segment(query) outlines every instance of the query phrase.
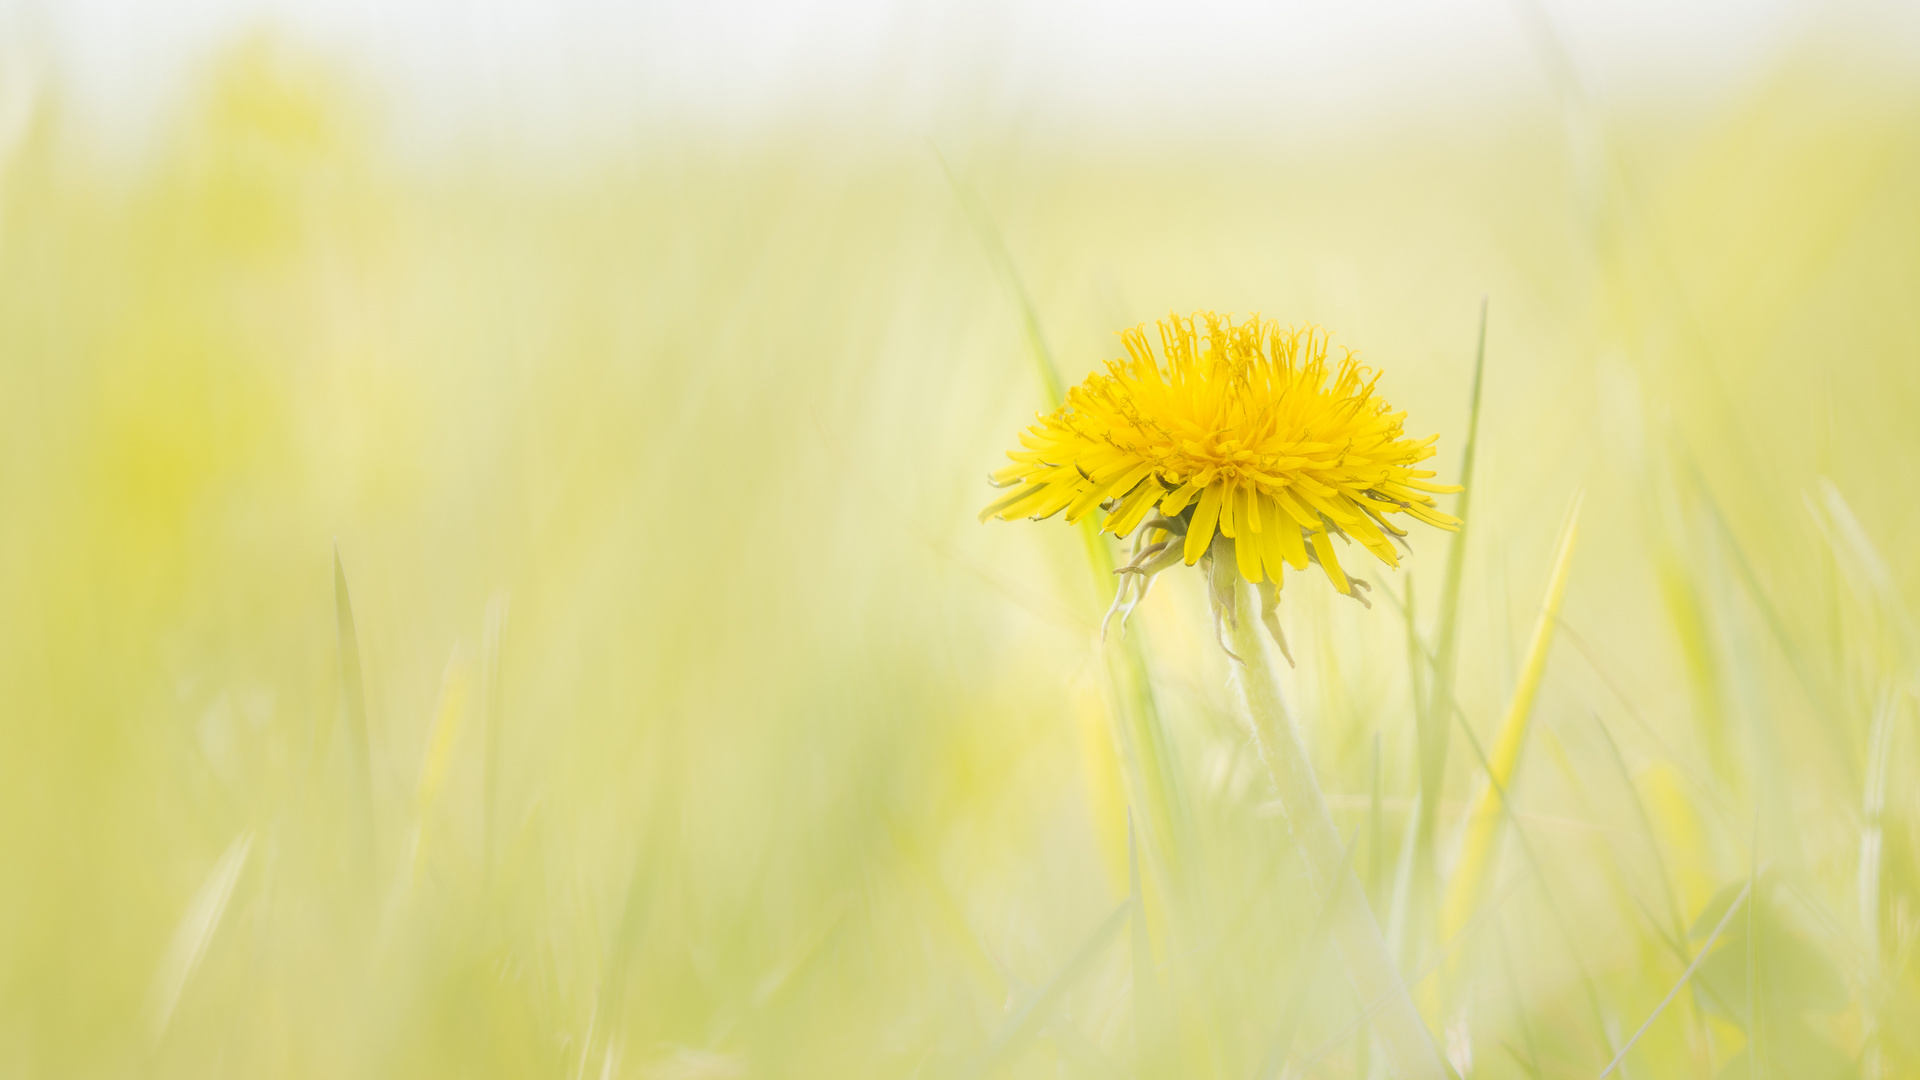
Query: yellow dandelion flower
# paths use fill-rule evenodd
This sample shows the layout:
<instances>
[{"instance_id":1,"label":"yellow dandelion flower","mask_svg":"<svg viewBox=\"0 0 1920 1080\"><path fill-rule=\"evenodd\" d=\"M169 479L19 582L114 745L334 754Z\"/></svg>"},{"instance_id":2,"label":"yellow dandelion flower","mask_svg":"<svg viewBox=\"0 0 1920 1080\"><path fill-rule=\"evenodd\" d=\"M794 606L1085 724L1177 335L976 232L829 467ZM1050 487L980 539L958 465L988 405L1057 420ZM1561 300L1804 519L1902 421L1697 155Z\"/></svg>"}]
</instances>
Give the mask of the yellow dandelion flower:
<instances>
[{"instance_id":1,"label":"yellow dandelion flower","mask_svg":"<svg viewBox=\"0 0 1920 1080\"><path fill-rule=\"evenodd\" d=\"M1043 519L1063 511L1071 523L1099 510L1101 530L1136 540L1113 609L1123 617L1142 599L1156 574L1182 560L1189 566L1206 560L1218 617L1235 575L1260 586L1268 628L1280 638L1273 612L1285 569L1318 565L1338 591L1365 602L1366 582L1345 573L1332 539L1358 543L1387 565L1399 566L1394 543L1406 535L1394 514L1452 531L1460 521L1438 510L1433 496L1462 490L1432 482L1435 472L1415 467L1434 454L1435 435L1416 440L1403 434L1404 416L1374 395L1379 377L1349 352L1330 364L1326 331L1201 312L1159 322L1163 359L1156 358L1142 326L1121 334L1128 353L1068 392L1067 403L1022 433L1010 465L989 475L992 483L1011 490L983 510L980 517Z\"/></svg>"}]
</instances>

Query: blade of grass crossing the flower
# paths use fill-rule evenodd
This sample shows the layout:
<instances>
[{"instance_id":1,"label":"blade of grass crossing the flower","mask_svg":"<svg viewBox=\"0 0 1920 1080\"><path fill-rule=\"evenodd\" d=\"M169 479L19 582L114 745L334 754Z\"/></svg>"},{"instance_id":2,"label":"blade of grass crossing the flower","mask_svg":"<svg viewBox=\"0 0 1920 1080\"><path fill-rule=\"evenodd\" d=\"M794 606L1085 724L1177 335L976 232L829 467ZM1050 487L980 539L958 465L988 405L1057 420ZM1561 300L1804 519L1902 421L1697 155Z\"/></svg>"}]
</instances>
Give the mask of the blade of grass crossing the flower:
<instances>
[{"instance_id":1,"label":"blade of grass crossing the flower","mask_svg":"<svg viewBox=\"0 0 1920 1080\"><path fill-rule=\"evenodd\" d=\"M1451 727L1446 706L1452 697L1459 636L1459 611L1468 536L1472 527L1470 510L1474 489L1473 477L1478 446L1489 302L1483 296L1466 434L1458 483L1462 486L1453 514L1462 521L1450 544L1438 616L1434 668L1425 705L1416 711L1419 721L1420 787L1418 809L1412 824L1414 841L1409 870L1415 879L1408 883L1407 903L1419 905L1422 911L1431 911L1428 898L1437 894L1437 870L1434 855L1435 832ZM1399 925L1407 912L1392 921Z\"/></svg>"},{"instance_id":2,"label":"blade of grass crossing the flower","mask_svg":"<svg viewBox=\"0 0 1920 1080\"><path fill-rule=\"evenodd\" d=\"M934 152L958 201L976 232L987 256L1015 303L1023 332L1048 401L1054 408L1065 402L1066 391L1042 332L1037 309L1023 285L1014 262L994 221L970 190L962 182L936 147Z\"/></svg>"},{"instance_id":3,"label":"blade of grass crossing the flower","mask_svg":"<svg viewBox=\"0 0 1920 1080\"><path fill-rule=\"evenodd\" d=\"M1174 878L1184 875L1181 859L1187 827L1183 809L1185 805L1143 653L1136 639L1122 636L1120 665L1109 665L1109 677L1118 711L1117 726L1134 774L1129 780L1135 798L1144 807L1149 850L1159 855ZM988 258L1017 311L1030 358L1051 409L1065 403L1067 390L1041 328L1038 310L993 219L936 147L934 152L958 202L973 227ZM1108 594L1113 590L1115 563L1111 549L1101 533L1097 514L1082 519L1080 532L1096 597Z\"/></svg>"},{"instance_id":4,"label":"blade of grass crossing the flower","mask_svg":"<svg viewBox=\"0 0 1920 1080\"><path fill-rule=\"evenodd\" d=\"M349 589L337 544L334 551L334 574L342 717L347 734L348 794L355 867L363 883L370 883L374 858L374 843L369 735L362 665Z\"/></svg>"},{"instance_id":5,"label":"blade of grass crossing the flower","mask_svg":"<svg viewBox=\"0 0 1920 1080\"><path fill-rule=\"evenodd\" d=\"M1510 790L1518 768L1534 705L1545 671L1577 541L1582 496L1576 495L1561 532L1552 571L1522 670L1503 719L1488 765L1488 782L1476 798L1466 818L1460 857L1450 880L1443 909L1443 932L1450 935L1467 921L1492 870L1505 793Z\"/></svg>"},{"instance_id":6,"label":"blade of grass crossing the flower","mask_svg":"<svg viewBox=\"0 0 1920 1080\"><path fill-rule=\"evenodd\" d=\"M1061 1000L1090 970L1104 948L1117 934L1132 912L1132 898L1116 907L1047 984L1010 1018L970 1067L963 1069L960 1075L968 1080L976 1080L1014 1059L1039 1031L1058 1006Z\"/></svg>"},{"instance_id":7,"label":"blade of grass crossing the flower","mask_svg":"<svg viewBox=\"0 0 1920 1080\"><path fill-rule=\"evenodd\" d=\"M1330 935L1333 920L1339 909L1340 893L1353 880L1350 871L1359 834L1356 828L1347 842L1340 867L1333 876L1331 885L1308 934L1269 1050L1256 1080L1276 1080L1284 1066L1306 1006L1308 993L1314 981L1319 962Z\"/></svg>"}]
</instances>

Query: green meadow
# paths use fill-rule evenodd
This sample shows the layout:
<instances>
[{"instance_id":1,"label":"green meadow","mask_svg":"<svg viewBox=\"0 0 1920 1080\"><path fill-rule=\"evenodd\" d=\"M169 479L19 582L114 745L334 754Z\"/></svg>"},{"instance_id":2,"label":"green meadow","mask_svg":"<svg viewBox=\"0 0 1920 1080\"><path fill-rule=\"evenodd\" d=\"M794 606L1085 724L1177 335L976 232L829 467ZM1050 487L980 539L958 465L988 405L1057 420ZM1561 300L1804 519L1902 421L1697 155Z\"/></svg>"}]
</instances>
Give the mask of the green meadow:
<instances>
[{"instance_id":1,"label":"green meadow","mask_svg":"<svg viewBox=\"0 0 1920 1080\"><path fill-rule=\"evenodd\" d=\"M1418 527L1398 572L1354 553L1372 608L1338 595L1317 572L1289 578L1279 610L1295 663L1277 670L1352 871L1441 1059L1471 1078L1920 1077L1920 567L1920 90L1829 51L1792 55L1732 95L1680 109L1608 104L1569 78L1540 103L1285 136L1200 126L1125 137L968 119L933 139L838 121L726 136L666 118L562 155L499 137L411 153L390 138L382 96L325 55L257 36L211 59L149 145L106 153L50 81L26 108L0 163L0 1075L25 1077L1234 1078L1387 1076L1371 1008L1328 939L1333 902L1297 851L1192 570L1166 572L1124 631L1099 634L1125 546L1060 522L976 522L1019 431L1122 349L1116 331L1205 308L1324 327L1373 368L1413 437L1439 432L1438 483L1471 475L1458 535Z\"/></svg>"}]
</instances>

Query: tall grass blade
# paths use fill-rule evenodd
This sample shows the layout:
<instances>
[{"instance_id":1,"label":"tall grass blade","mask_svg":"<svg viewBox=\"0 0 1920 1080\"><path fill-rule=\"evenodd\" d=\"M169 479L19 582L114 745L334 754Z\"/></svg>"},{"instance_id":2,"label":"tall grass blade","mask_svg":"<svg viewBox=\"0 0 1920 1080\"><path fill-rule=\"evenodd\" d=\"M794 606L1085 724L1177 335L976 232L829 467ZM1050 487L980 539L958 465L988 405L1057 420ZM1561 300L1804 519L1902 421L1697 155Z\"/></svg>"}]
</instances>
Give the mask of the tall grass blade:
<instances>
[{"instance_id":1,"label":"tall grass blade","mask_svg":"<svg viewBox=\"0 0 1920 1080\"><path fill-rule=\"evenodd\" d=\"M1603 1080L1623 1062L1634 1046L1659 1017L1691 978L1735 914L1747 900L1753 887L1752 878L1729 906L1692 961L1640 1028L1624 1044L1613 1059L1599 1075L1599 1080Z\"/></svg>"},{"instance_id":2,"label":"tall grass blade","mask_svg":"<svg viewBox=\"0 0 1920 1080\"><path fill-rule=\"evenodd\" d=\"M342 717L347 734L349 813L356 869L364 882L370 881L375 854L369 734L362 665L349 589L337 544L334 551L334 574Z\"/></svg>"},{"instance_id":3,"label":"tall grass blade","mask_svg":"<svg viewBox=\"0 0 1920 1080\"><path fill-rule=\"evenodd\" d=\"M1176 882L1185 876L1182 852L1187 849L1185 802L1139 638L1120 635L1120 664L1108 664L1108 677L1120 715L1117 720L1124 758L1131 766L1130 786L1146 811L1149 845ZM934 153L1019 317L1029 356L1050 407L1057 408L1066 401L1066 386L1041 328L1038 311L992 217L936 148ZM1088 515L1078 525L1095 595L1103 601L1115 587L1113 552L1101 533L1097 515Z\"/></svg>"},{"instance_id":4,"label":"tall grass blade","mask_svg":"<svg viewBox=\"0 0 1920 1080\"><path fill-rule=\"evenodd\" d=\"M164 1036L186 987L197 969L223 917L251 850L253 835L248 831L240 834L229 844L187 906L156 972L148 1001L150 1029L155 1041Z\"/></svg>"},{"instance_id":5,"label":"tall grass blade","mask_svg":"<svg viewBox=\"0 0 1920 1080\"><path fill-rule=\"evenodd\" d=\"M1116 907L1042 990L1017 1011L995 1036L974 1063L959 1074L967 1080L974 1080L1011 1061L1021 1052L1051 1016L1063 997L1086 975L1105 947L1117 933L1132 913L1133 903L1130 899Z\"/></svg>"},{"instance_id":6,"label":"tall grass blade","mask_svg":"<svg viewBox=\"0 0 1920 1080\"><path fill-rule=\"evenodd\" d=\"M1503 788L1499 792L1498 808L1509 823L1534 880L1538 882L1546 900L1546 910L1569 959L1573 963L1595 1030L1610 1053L1614 1050L1613 1032L1602 1004L1599 991L1579 949L1562 905L1553 894L1545 867L1526 830L1513 808L1510 793ZM1454 711L1464 737L1490 783L1494 773L1491 760L1475 734L1464 713L1455 701ZM1482 915L1473 912L1471 919L1477 923ZM1461 935L1455 935L1448 940L1457 940Z\"/></svg>"},{"instance_id":7,"label":"tall grass blade","mask_svg":"<svg viewBox=\"0 0 1920 1080\"><path fill-rule=\"evenodd\" d=\"M1905 667L1904 678L1920 693L1920 635L1902 598L1888 563L1838 488L1823 476L1820 480L1820 501L1814 512L1836 560L1849 569L1848 577L1895 638L1901 653L1899 660Z\"/></svg>"},{"instance_id":8,"label":"tall grass blade","mask_svg":"<svg viewBox=\"0 0 1920 1080\"><path fill-rule=\"evenodd\" d=\"M1302 741L1257 621L1245 615L1228 623L1228 637L1234 654L1242 659L1234 675L1258 751L1279 798L1294 843L1316 883L1341 901L1333 928L1351 983L1363 999L1382 999L1386 1004L1375 1031L1388 1067L1400 1075L1420 1080L1446 1075L1431 1036L1403 980L1357 881L1349 897L1346 885L1353 877L1335 830L1307 748ZM1233 587L1233 611L1252 612L1255 599L1250 586L1241 581Z\"/></svg>"},{"instance_id":9,"label":"tall grass blade","mask_svg":"<svg viewBox=\"0 0 1920 1080\"><path fill-rule=\"evenodd\" d=\"M1162 1001L1152 949L1150 928L1140 870L1133 817L1129 808L1127 820L1127 839L1131 936L1131 960L1136 1049L1139 1073L1143 1076L1170 1076L1169 1059L1174 1049L1171 1018Z\"/></svg>"},{"instance_id":10,"label":"tall grass blade","mask_svg":"<svg viewBox=\"0 0 1920 1080\"><path fill-rule=\"evenodd\" d=\"M1410 970L1405 981L1408 986L1418 984L1438 969L1464 942L1501 909L1507 899L1517 892L1521 882L1516 882L1477 912L1472 923L1458 935L1439 944L1417 965ZM1362 999L1364 1006L1361 1013L1310 1053L1303 1055L1294 1075L1302 1075L1333 1053L1365 1024L1382 1014L1393 1004L1394 994L1388 993Z\"/></svg>"},{"instance_id":11,"label":"tall grass blade","mask_svg":"<svg viewBox=\"0 0 1920 1080\"><path fill-rule=\"evenodd\" d=\"M1523 666L1487 763L1489 776L1467 815L1459 861L1451 877L1443 908L1442 931L1450 936L1467 922L1492 871L1506 794L1511 788L1518 768L1535 701L1542 682L1570 572L1572 558L1577 542L1582 495L1576 495L1560 536L1551 573Z\"/></svg>"},{"instance_id":12,"label":"tall grass blade","mask_svg":"<svg viewBox=\"0 0 1920 1080\"><path fill-rule=\"evenodd\" d=\"M1521 1030L1526 1056L1522 1059L1510 1044L1506 1047L1533 1080L1538 1080L1542 1076L1538 1047L1533 1024L1528 1015L1528 1002L1523 993L1517 970L1514 965L1507 929L1503 926L1497 929L1497 939L1510 995L1516 1003L1515 1020Z\"/></svg>"},{"instance_id":13,"label":"tall grass blade","mask_svg":"<svg viewBox=\"0 0 1920 1080\"><path fill-rule=\"evenodd\" d=\"M1347 842L1340 868L1335 874L1305 941L1272 1042L1256 1080L1276 1080L1284 1066L1305 1010L1309 992L1314 981L1320 959L1331 933L1333 921L1339 910L1342 892L1352 879L1350 871L1359 835L1357 828Z\"/></svg>"},{"instance_id":14,"label":"tall grass blade","mask_svg":"<svg viewBox=\"0 0 1920 1080\"><path fill-rule=\"evenodd\" d=\"M508 594L501 592L491 598L487 606L483 631L481 687L483 698L482 721L484 725L481 799L482 881L490 885L493 881L498 857L497 847L500 833L499 802L500 743L503 710L501 696L501 651L509 608Z\"/></svg>"},{"instance_id":15,"label":"tall grass blade","mask_svg":"<svg viewBox=\"0 0 1920 1080\"><path fill-rule=\"evenodd\" d=\"M958 201L973 227L988 258L1014 303L1036 372L1047 399L1054 408L1065 402L1066 389L1043 333L1037 309L1023 283L1015 263L991 215L958 176L936 147L934 152Z\"/></svg>"},{"instance_id":16,"label":"tall grass blade","mask_svg":"<svg viewBox=\"0 0 1920 1080\"><path fill-rule=\"evenodd\" d=\"M443 670L441 687L436 702L427 748L416 785L415 800L416 825L409 875L409 885L417 885L431 835L431 823L464 717L468 692L467 663L457 648Z\"/></svg>"},{"instance_id":17,"label":"tall grass blade","mask_svg":"<svg viewBox=\"0 0 1920 1080\"><path fill-rule=\"evenodd\" d=\"M1760 613L1763 621L1810 703L1831 717L1843 714L1826 685L1818 679L1808 664L1804 652L1759 576L1699 465L1682 446L1677 451L1685 465L1696 494L1717 527L1743 589ZM1858 786L1861 767L1844 726L1837 724L1816 725L1832 739L1835 758L1846 771L1850 784Z\"/></svg>"},{"instance_id":18,"label":"tall grass blade","mask_svg":"<svg viewBox=\"0 0 1920 1080\"><path fill-rule=\"evenodd\" d=\"M1453 514L1463 522L1450 543L1438 617L1433 670L1426 702L1416 710L1419 723L1420 785L1417 813L1410 826L1414 829L1408 889L1396 889L1406 903L1431 912L1429 897L1436 895L1438 877L1435 856L1436 827L1445 771L1459 639L1459 611L1464 573L1467 540L1473 528L1471 510L1482 398L1489 300L1483 296L1465 442L1458 482L1463 488ZM1399 924L1412 913L1397 911L1394 923Z\"/></svg>"}]
</instances>

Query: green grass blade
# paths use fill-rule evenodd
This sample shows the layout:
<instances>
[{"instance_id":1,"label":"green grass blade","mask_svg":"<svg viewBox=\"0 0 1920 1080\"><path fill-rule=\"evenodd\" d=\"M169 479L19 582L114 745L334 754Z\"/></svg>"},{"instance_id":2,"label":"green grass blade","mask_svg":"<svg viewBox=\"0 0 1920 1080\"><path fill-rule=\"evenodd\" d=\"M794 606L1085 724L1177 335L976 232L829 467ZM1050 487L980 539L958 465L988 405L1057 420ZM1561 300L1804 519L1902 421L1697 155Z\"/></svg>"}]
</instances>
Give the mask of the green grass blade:
<instances>
[{"instance_id":1,"label":"green grass blade","mask_svg":"<svg viewBox=\"0 0 1920 1080\"><path fill-rule=\"evenodd\" d=\"M1065 402L1066 389L1042 331L1038 311L1024 285L1004 240L990 214L959 178L943 155L935 148L934 152L958 201L973 227L990 262L1016 306L1024 336L1038 376L1050 406L1057 407Z\"/></svg>"},{"instance_id":2,"label":"green grass blade","mask_svg":"<svg viewBox=\"0 0 1920 1080\"><path fill-rule=\"evenodd\" d=\"M1509 1045L1503 1044L1508 1051L1534 1080L1538 1080L1542 1076L1538 1047L1533 1025L1524 1007L1515 1007L1515 1019L1520 1028L1526 1052L1524 1059ZM1498 927L1497 938L1501 957L1511 996L1517 1002L1525 1002L1514 963L1506 926Z\"/></svg>"},{"instance_id":3,"label":"green grass blade","mask_svg":"<svg viewBox=\"0 0 1920 1080\"><path fill-rule=\"evenodd\" d=\"M375 843L373 825L370 749L362 664L348 585L337 544L334 553L334 577L343 724L347 731L349 804L356 863L363 880L370 880L374 858Z\"/></svg>"},{"instance_id":4,"label":"green grass blade","mask_svg":"<svg viewBox=\"0 0 1920 1080\"><path fill-rule=\"evenodd\" d=\"M1132 982L1137 1068L1142 1076L1165 1075L1167 1062L1174 1049L1169 1012L1164 1007L1158 983L1138 857L1133 815L1129 808L1127 826Z\"/></svg>"},{"instance_id":5,"label":"green grass blade","mask_svg":"<svg viewBox=\"0 0 1920 1080\"><path fill-rule=\"evenodd\" d=\"M1459 610L1468 537L1472 529L1471 506L1481 411L1489 302L1483 298L1470 400L1468 424L1458 482L1463 488L1453 513L1463 522L1450 544L1438 616L1434 668L1426 704L1416 712L1422 725L1419 735L1420 765L1420 789L1414 836L1412 902L1424 905L1424 898L1437 894L1437 873L1434 850L1438 808L1445 774L1449 733L1448 704L1452 699L1459 642Z\"/></svg>"},{"instance_id":6,"label":"green grass blade","mask_svg":"<svg viewBox=\"0 0 1920 1080\"><path fill-rule=\"evenodd\" d=\"M1417 985L1436 970L1463 943L1498 912L1508 898L1516 892L1520 883L1515 883L1487 904L1476 914L1473 922L1458 935L1434 948L1423 961L1411 969L1405 980L1407 986ZM1392 1001L1392 995L1380 995L1364 1003L1361 1013L1313 1051L1303 1056L1295 1075L1302 1075L1335 1051L1364 1025L1385 1010Z\"/></svg>"},{"instance_id":7,"label":"green grass blade","mask_svg":"<svg viewBox=\"0 0 1920 1080\"><path fill-rule=\"evenodd\" d=\"M498 857L500 744L502 719L501 684L501 651L509 608L508 595L502 591L489 601L486 611L482 642L483 747L481 809L482 859L482 881L490 886L494 880Z\"/></svg>"},{"instance_id":8,"label":"green grass blade","mask_svg":"<svg viewBox=\"0 0 1920 1080\"><path fill-rule=\"evenodd\" d=\"M1683 963L1691 961L1684 948L1689 930L1681 896L1662 848L1652 814L1630 772L1623 754L1609 727L1596 710L1591 715L1608 748L1610 757L1628 793L1658 875L1670 925L1663 928L1652 912L1644 912L1649 924L1653 926L1660 941ZM1691 1010L1698 1045L1706 1045L1710 1036L1706 1018L1698 1006L1699 984L1694 984L1695 1007ZM1708 996L1718 1002L1718 996L1708 987Z\"/></svg>"},{"instance_id":9,"label":"green grass blade","mask_svg":"<svg viewBox=\"0 0 1920 1080\"><path fill-rule=\"evenodd\" d=\"M1526 830L1513 809L1509 792L1494 780L1495 772L1491 760L1467 721L1465 714L1454 702L1454 715L1459 722L1464 737L1490 783L1498 788L1497 806L1511 829L1534 879L1538 882L1547 901L1545 905L1563 948L1574 966L1596 1031L1602 1043L1612 1050L1611 1037L1598 990L1565 917L1564 908L1553 894L1541 860ZM1447 940L1458 940L1465 935L1467 928L1463 928ZM1476 910L1471 917L1474 924L1484 917L1484 913Z\"/></svg>"},{"instance_id":10,"label":"green grass blade","mask_svg":"<svg viewBox=\"0 0 1920 1080\"><path fill-rule=\"evenodd\" d=\"M153 1037L157 1041L165 1034L182 995L205 955L208 947L219 928L252 847L253 833L245 830L230 843L199 888L183 913L155 975L149 995L148 1010Z\"/></svg>"},{"instance_id":11,"label":"green grass blade","mask_svg":"<svg viewBox=\"0 0 1920 1080\"><path fill-rule=\"evenodd\" d=\"M1186 804L1139 638L1122 636L1118 649L1121 663L1108 665L1108 681L1120 715L1116 719L1122 752L1131 769L1130 787L1145 811L1148 845L1175 881L1185 879L1182 851L1188 850ZM1050 407L1057 408L1066 401L1066 387L1042 330L1037 308L992 217L936 148L935 153L957 201L972 225L992 267L1018 313L1029 356ZM1095 597L1104 606L1115 585L1113 552L1101 533L1097 515L1089 515L1078 525Z\"/></svg>"},{"instance_id":12,"label":"green grass blade","mask_svg":"<svg viewBox=\"0 0 1920 1080\"><path fill-rule=\"evenodd\" d=\"M1694 974L1702 960L1708 955L1719 936L1723 932L1735 913L1747 900L1753 888L1753 881L1750 876L1748 884L1729 907L1704 943L1692 962L1634 1035L1627 1040L1613 1059L1600 1074L1599 1080L1603 1080L1619 1066L1638 1041L1659 1017Z\"/></svg>"},{"instance_id":13,"label":"green grass blade","mask_svg":"<svg viewBox=\"0 0 1920 1080\"><path fill-rule=\"evenodd\" d=\"M1131 898L1116 907L1042 990L1015 1014L990 1041L987 1047L971 1066L962 1071L961 1077L974 1080L1011 1061L1021 1052L1051 1016L1063 997L1087 974L1105 947L1119 931L1132 912L1133 904Z\"/></svg>"},{"instance_id":14,"label":"green grass blade","mask_svg":"<svg viewBox=\"0 0 1920 1080\"><path fill-rule=\"evenodd\" d=\"M1511 789L1516 778L1535 701L1544 676L1570 574L1572 557L1577 544L1582 495L1576 495L1561 532L1550 577L1520 676L1516 684L1487 766L1489 780L1477 797L1466 818L1460 857L1447 891L1442 912L1442 932L1450 936L1467 920L1494 868L1499 826L1505 816L1505 793Z\"/></svg>"},{"instance_id":15,"label":"green grass blade","mask_svg":"<svg viewBox=\"0 0 1920 1080\"><path fill-rule=\"evenodd\" d=\"M1698 464L1683 445L1675 450L1685 466L1697 496L1706 508L1720 534L1742 587L1761 614L1763 621L1810 703L1830 716L1844 715L1825 684L1817 678L1807 662L1805 654L1757 573L1737 535ZM1844 724L1823 724L1818 727L1831 737L1835 757L1845 770L1850 784L1856 788L1860 782L1862 766L1855 754Z\"/></svg>"},{"instance_id":16,"label":"green grass blade","mask_svg":"<svg viewBox=\"0 0 1920 1080\"><path fill-rule=\"evenodd\" d=\"M1339 868L1332 877L1332 883L1305 940L1305 945L1268 1052L1258 1075L1258 1080L1276 1080L1285 1064L1306 1006L1308 993L1314 981L1319 961L1331 932L1332 922L1338 910L1341 892L1352 881L1350 871L1360 832L1356 829L1349 839Z\"/></svg>"}]
</instances>

